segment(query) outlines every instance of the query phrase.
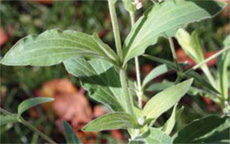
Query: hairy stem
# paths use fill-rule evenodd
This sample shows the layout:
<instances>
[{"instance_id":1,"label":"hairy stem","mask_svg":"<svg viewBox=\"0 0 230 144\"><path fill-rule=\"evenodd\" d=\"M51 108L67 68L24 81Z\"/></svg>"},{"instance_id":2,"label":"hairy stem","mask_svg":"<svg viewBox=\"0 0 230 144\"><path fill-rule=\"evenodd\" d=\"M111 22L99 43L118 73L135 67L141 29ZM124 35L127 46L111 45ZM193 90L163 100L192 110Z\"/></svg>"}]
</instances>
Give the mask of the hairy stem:
<instances>
[{"instance_id":1,"label":"hairy stem","mask_svg":"<svg viewBox=\"0 0 230 144\"><path fill-rule=\"evenodd\" d=\"M129 92L128 79L126 75L126 73L124 69L120 69L120 78L123 92L125 99L126 107L126 111L132 115L135 116L135 114L133 108L133 99Z\"/></svg>"},{"instance_id":2,"label":"hairy stem","mask_svg":"<svg viewBox=\"0 0 230 144\"><path fill-rule=\"evenodd\" d=\"M135 58L135 64L136 74L137 86L137 90L136 94L137 93L138 101L138 105L141 109L142 107L142 100L143 94L141 86L140 71L139 60L137 55ZM135 23L135 17L133 12L129 12L131 21L131 23L132 29Z\"/></svg>"},{"instance_id":3,"label":"hairy stem","mask_svg":"<svg viewBox=\"0 0 230 144\"><path fill-rule=\"evenodd\" d=\"M110 15L112 24L113 30L115 41L117 53L121 60L122 60L123 56L121 42L118 23L116 12L114 1L115 0L108 0Z\"/></svg>"},{"instance_id":4,"label":"hairy stem","mask_svg":"<svg viewBox=\"0 0 230 144\"><path fill-rule=\"evenodd\" d=\"M21 123L30 129L35 132L45 140L51 144L58 144L50 138L45 134L40 131L28 122L26 121L22 118L20 118L20 123ZM0 112L1 112L7 115L11 115L12 113L2 108L0 108Z\"/></svg>"}]
</instances>

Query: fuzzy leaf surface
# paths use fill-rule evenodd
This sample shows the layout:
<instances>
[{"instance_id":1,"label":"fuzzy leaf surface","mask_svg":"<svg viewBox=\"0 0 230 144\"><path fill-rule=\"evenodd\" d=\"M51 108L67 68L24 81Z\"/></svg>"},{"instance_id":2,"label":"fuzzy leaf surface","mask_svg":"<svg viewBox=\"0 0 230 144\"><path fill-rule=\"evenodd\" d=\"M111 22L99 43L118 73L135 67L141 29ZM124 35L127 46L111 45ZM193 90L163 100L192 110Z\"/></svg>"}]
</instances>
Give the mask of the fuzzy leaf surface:
<instances>
[{"instance_id":1,"label":"fuzzy leaf surface","mask_svg":"<svg viewBox=\"0 0 230 144\"><path fill-rule=\"evenodd\" d=\"M114 113L110 113L102 116L94 120L89 123L84 127L83 126L83 131L100 131L107 130L122 129L135 128L139 128L139 126L135 119L129 114L127 113L121 112L118 112Z\"/></svg>"},{"instance_id":2,"label":"fuzzy leaf surface","mask_svg":"<svg viewBox=\"0 0 230 144\"><path fill-rule=\"evenodd\" d=\"M189 89L193 81L193 79L190 79L185 81L170 87L160 92L154 96L148 101L143 110L143 115L147 117L148 118L152 118L156 119L162 114L168 110L180 100L186 93Z\"/></svg>"},{"instance_id":3,"label":"fuzzy leaf surface","mask_svg":"<svg viewBox=\"0 0 230 144\"><path fill-rule=\"evenodd\" d=\"M65 67L67 71L71 74L72 74L81 80L83 88L87 90L88 91L90 96L95 100L102 103L107 106L111 107L113 111L123 111L123 103L124 103L121 86L119 76L112 64L104 60L100 59L93 59L89 61L86 60L82 58L73 58L64 62Z\"/></svg>"},{"instance_id":4,"label":"fuzzy leaf surface","mask_svg":"<svg viewBox=\"0 0 230 144\"><path fill-rule=\"evenodd\" d=\"M193 0L167 0L163 2L156 4L146 11L144 15L137 21L132 30L128 36L125 41L124 48L124 61L125 63L136 56L143 54L148 46L156 44L159 37L169 37L174 36L178 28L184 27L190 23L200 21L204 19L211 18L220 12L226 5L224 2L210 1L201 0L203 1Z\"/></svg>"},{"instance_id":5,"label":"fuzzy leaf surface","mask_svg":"<svg viewBox=\"0 0 230 144\"><path fill-rule=\"evenodd\" d=\"M174 137L174 143L202 143L207 140L210 139L214 140L207 143L211 142L215 142L219 143L223 140L229 140L229 136L230 132L229 133L230 123L230 117L228 116L223 117L221 116L209 116L207 117L195 120L189 124L184 128L177 133ZM222 138L216 137L214 136L220 135L218 134L222 135Z\"/></svg>"},{"instance_id":6,"label":"fuzzy leaf surface","mask_svg":"<svg viewBox=\"0 0 230 144\"><path fill-rule=\"evenodd\" d=\"M116 55L110 48L99 45L98 39L93 36L79 32L69 30L63 31L58 30L54 29L55 30L48 30L39 35L30 35L18 41L6 54L1 61L1 64L7 65L20 66L30 65L35 66L49 66L53 65L58 64L72 57L79 56L90 56L102 58L106 59L111 62L116 63Z\"/></svg>"},{"instance_id":7,"label":"fuzzy leaf surface","mask_svg":"<svg viewBox=\"0 0 230 144\"><path fill-rule=\"evenodd\" d=\"M19 116L24 112L30 108L39 104L45 103L48 102L55 100L52 98L38 97L40 98L30 98L26 100L19 104L18 109L18 114Z\"/></svg>"}]
</instances>

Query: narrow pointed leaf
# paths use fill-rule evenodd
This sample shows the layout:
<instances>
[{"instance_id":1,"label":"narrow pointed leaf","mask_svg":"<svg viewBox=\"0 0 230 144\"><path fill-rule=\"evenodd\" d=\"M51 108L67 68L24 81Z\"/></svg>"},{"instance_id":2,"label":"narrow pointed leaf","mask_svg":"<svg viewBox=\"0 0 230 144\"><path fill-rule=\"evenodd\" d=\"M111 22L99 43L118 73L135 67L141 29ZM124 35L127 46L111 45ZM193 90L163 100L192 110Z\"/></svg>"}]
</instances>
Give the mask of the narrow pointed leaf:
<instances>
[{"instance_id":1,"label":"narrow pointed leaf","mask_svg":"<svg viewBox=\"0 0 230 144\"><path fill-rule=\"evenodd\" d=\"M220 66L220 85L222 94L224 99L227 100L229 96L228 95L229 76L229 73L228 75L229 70L228 69L230 65L230 51L229 51L225 53L224 53L221 58L220 61L221 59ZM228 35L226 39L224 41L224 47L230 46L230 35Z\"/></svg>"},{"instance_id":2,"label":"narrow pointed leaf","mask_svg":"<svg viewBox=\"0 0 230 144\"><path fill-rule=\"evenodd\" d=\"M112 108L112 110L117 111L123 111L124 106L123 103L124 103L120 80L119 81L119 76L112 64L104 60L100 59L93 59L89 61L84 60L86 59L80 58L74 58L66 61L64 63L66 70L71 74L72 74L81 80L83 88L87 90L92 98Z\"/></svg>"},{"instance_id":3,"label":"narrow pointed leaf","mask_svg":"<svg viewBox=\"0 0 230 144\"><path fill-rule=\"evenodd\" d=\"M169 88L169 87L174 85L174 83L169 81L164 81L160 83L154 83L147 87L146 90L147 91L151 92L152 91L161 91L167 88Z\"/></svg>"},{"instance_id":4,"label":"narrow pointed leaf","mask_svg":"<svg viewBox=\"0 0 230 144\"><path fill-rule=\"evenodd\" d=\"M112 113L104 115L92 121L85 126L82 130L85 131L101 131L106 130L123 129L134 128L138 128L140 127L136 121L130 114L122 112L115 112L117 113Z\"/></svg>"},{"instance_id":5,"label":"narrow pointed leaf","mask_svg":"<svg viewBox=\"0 0 230 144\"><path fill-rule=\"evenodd\" d=\"M7 65L12 65L16 66L20 65L22 66L26 65L39 66L48 66L58 64L72 57L79 56L92 56L96 57L103 58L116 64L116 56L114 52L110 50L105 52L105 50L96 42L92 36L79 32L69 30L63 31L58 30L54 29L55 30L49 30L39 35L30 35L22 39L15 44L6 54L1 61L2 64Z\"/></svg>"},{"instance_id":6,"label":"narrow pointed leaf","mask_svg":"<svg viewBox=\"0 0 230 144\"><path fill-rule=\"evenodd\" d=\"M190 71L185 72L185 75L189 76L187 77L192 77L193 78L208 90L213 92L219 94L219 91L210 84L207 80L208 79L206 79L202 76L200 75L196 72L192 70L188 70Z\"/></svg>"},{"instance_id":7,"label":"narrow pointed leaf","mask_svg":"<svg viewBox=\"0 0 230 144\"><path fill-rule=\"evenodd\" d=\"M164 59L149 55L146 54L142 55L148 59L153 60L151 61L155 61L159 63L166 64L169 68L177 70L177 68L176 64L168 60Z\"/></svg>"},{"instance_id":8,"label":"narrow pointed leaf","mask_svg":"<svg viewBox=\"0 0 230 144\"><path fill-rule=\"evenodd\" d=\"M228 116L223 117L221 116L209 116L204 118L198 119L194 121L189 124L184 128L177 133L174 137L174 143L203 143L202 141L206 140L212 137L213 139L212 143L213 142L217 139L219 143L222 140L229 140L229 136L230 132L229 130L230 126L230 117ZM224 138L220 140L212 136L216 136L223 132L227 132L227 136L225 133L225 137L221 137Z\"/></svg>"},{"instance_id":9,"label":"narrow pointed leaf","mask_svg":"<svg viewBox=\"0 0 230 144\"><path fill-rule=\"evenodd\" d=\"M166 65L161 65L155 68L147 75L143 81L143 87L145 87L150 81L163 74L167 72L168 70Z\"/></svg>"},{"instance_id":10,"label":"narrow pointed leaf","mask_svg":"<svg viewBox=\"0 0 230 144\"><path fill-rule=\"evenodd\" d=\"M174 105L173 111L170 117L165 124L162 130L167 134L169 135L172 131L176 123L177 118L179 117L183 110L183 107L178 110L177 109L177 105L178 104Z\"/></svg>"},{"instance_id":11,"label":"narrow pointed leaf","mask_svg":"<svg viewBox=\"0 0 230 144\"><path fill-rule=\"evenodd\" d=\"M51 98L40 97L38 98L31 98L26 100L19 104L18 109L18 115L21 116L21 114L30 108L39 104L53 101L55 99Z\"/></svg>"},{"instance_id":12,"label":"narrow pointed leaf","mask_svg":"<svg viewBox=\"0 0 230 144\"><path fill-rule=\"evenodd\" d=\"M152 98L148 101L143 110L143 115L147 117L148 118L152 118L157 119L160 115L168 110L180 100L186 93L189 89L193 81L193 79L188 79L190 80L187 80L178 84L168 88L157 94Z\"/></svg>"},{"instance_id":13,"label":"narrow pointed leaf","mask_svg":"<svg viewBox=\"0 0 230 144\"><path fill-rule=\"evenodd\" d=\"M67 122L64 120L63 119L62 124L64 129L65 137L67 141L67 144L82 144L78 137L76 135L74 131L71 126L72 125L67 124L69 123Z\"/></svg>"},{"instance_id":14,"label":"narrow pointed leaf","mask_svg":"<svg viewBox=\"0 0 230 144\"><path fill-rule=\"evenodd\" d=\"M199 74L192 70L187 70L189 71L184 72L185 76L186 76L190 78L192 77L193 78L198 82L203 85L206 89L210 90L215 93L218 93L219 95L219 91L215 88L203 77L199 75ZM177 68L177 66L172 62L168 60L163 59L149 55L144 54L146 55L143 56L149 59L160 63L165 64L170 68L175 70L178 71Z\"/></svg>"},{"instance_id":15,"label":"narrow pointed leaf","mask_svg":"<svg viewBox=\"0 0 230 144\"><path fill-rule=\"evenodd\" d=\"M128 36L125 41L124 48L124 63L136 56L143 54L145 50L148 46L156 44L158 37L170 37L175 35L177 28L184 27L190 23L200 21L204 19L211 18L220 12L227 5L223 2L211 1L207 1L201 0L203 1L193 0L165 0L164 2L156 4L149 9L136 23L130 34Z\"/></svg>"},{"instance_id":16,"label":"narrow pointed leaf","mask_svg":"<svg viewBox=\"0 0 230 144\"><path fill-rule=\"evenodd\" d=\"M17 115L18 114L12 114L8 115L0 115L0 126L8 123L13 123L18 122Z\"/></svg>"}]
</instances>

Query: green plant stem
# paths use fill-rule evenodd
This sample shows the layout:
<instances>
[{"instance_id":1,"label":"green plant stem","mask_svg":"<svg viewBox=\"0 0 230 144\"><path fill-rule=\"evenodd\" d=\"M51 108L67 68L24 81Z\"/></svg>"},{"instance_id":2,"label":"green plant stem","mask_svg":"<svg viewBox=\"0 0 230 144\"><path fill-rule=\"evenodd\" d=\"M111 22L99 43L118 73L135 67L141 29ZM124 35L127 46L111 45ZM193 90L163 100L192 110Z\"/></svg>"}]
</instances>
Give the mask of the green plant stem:
<instances>
[{"instance_id":1,"label":"green plant stem","mask_svg":"<svg viewBox=\"0 0 230 144\"><path fill-rule=\"evenodd\" d=\"M35 132L44 139L51 144L58 144L55 142L50 138L46 135L40 131L35 127L28 122L26 121L22 118L20 119L21 121L20 122L24 125L30 129Z\"/></svg>"},{"instance_id":2,"label":"green plant stem","mask_svg":"<svg viewBox=\"0 0 230 144\"><path fill-rule=\"evenodd\" d=\"M170 48L172 54L173 60L176 65L178 70L180 71L180 69L179 65L177 61L177 58L175 48L173 42L172 37L169 37L168 40L169 40Z\"/></svg>"},{"instance_id":3,"label":"green plant stem","mask_svg":"<svg viewBox=\"0 0 230 144\"><path fill-rule=\"evenodd\" d=\"M134 116L135 116L135 114L133 108L133 99L129 92L128 85L128 81L125 70L124 69L120 69L120 73L118 74L120 74L120 78L123 92L125 99L126 107L126 111L130 114Z\"/></svg>"},{"instance_id":4,"label":"green plant stem","mask_svg":"<svg viewBox=\"0 0 230 144\"><path fill-rule=\"evenodd\" d=\"M22 118L20 118L20 123L21 123L30 129L35 132L45 140L51 144L58 144L46 135L40 131L28 122L26 121ZM2 108L0 108L0 112L1 112L7 115L11 115L12 113Z\"/></svg>"},{"instance_id":5,"label":"green plant stem","mask_svg":"<svg viewBox=\"0 0 230 144\"><path fill-rule=\"evenodd\" d=\"M203 72L204 72L211 84L216 88L215 80L214 79L211 74L211 73L208 68L206 64L208 62L217 57L223 53L230 50L230 46L228 47L227 47L219 51L213 55L199 63L192 67L191 70L187 70L187 71L183 73L187 73L192 70L195 70L201 67Z\"/></svg>"},{"instance_id":6,"label":"green plant stem","mask_svg":"<svg viewBox=\"0 0 230 144\"><path fill-rule=\"evenodd\" d=\"M141 109L142 107L142 99L143 95L141 83L140 74L140 69L138 56L136 56L135 59L135 64L136 74L137 86L137 90L136 94L137 93L138 101L138 105ZM129 12L131 21L131 23L132 29L135 23L135 16L133 12Z\"/></svg>"},{"instance_id":7,"label":"green plant stem","mask_svg":"<svg viewBox=\"0 0 230 144\"><path fill-rule=\"evenodd\" d=\"M118 23L116 12L114 1L115 0L108 0L110 14L113 30L114 36L116 47L117 53L121 60L122 60L123 56L121 42Z\"/></svg>"},{"instance_id":8,"label":"green plant stem","mask_svg":"<svg viewBox=\"0 0 230 144\"><path fill-rule=\"evenodd\" d=\"M213 55L201 62L192 67L193 70L196 70L197 69L208 62L222 54L223 52L228 51L230 50L230 46L227 47L219 51Z\"/></svg>"}]
</instances>

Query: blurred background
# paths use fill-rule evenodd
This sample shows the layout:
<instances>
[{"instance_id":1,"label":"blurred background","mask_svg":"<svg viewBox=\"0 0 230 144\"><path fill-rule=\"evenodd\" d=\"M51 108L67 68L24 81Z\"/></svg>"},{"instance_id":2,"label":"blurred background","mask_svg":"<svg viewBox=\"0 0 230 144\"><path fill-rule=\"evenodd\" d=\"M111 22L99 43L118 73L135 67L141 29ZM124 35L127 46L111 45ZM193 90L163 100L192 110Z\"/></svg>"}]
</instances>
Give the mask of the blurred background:
<instances>
[{"instance_id":1,"label":"blurred background","mask_svg":"<svg viewBox=\"0 0 230 144\"><path fill-rule=\"evenodd\" d=\"M129 135L124 131L119 130L100 132L95 132L85 133L80 130L84 125L93 119L103 114L107 113L107 108L89 98L88 94L80 86L79 81L67 73L62 65L47 67L9 67L1 65L1 77L0 75L1 84L0 88L1 102L0 106L11 112L16 112L19 103L28 98L41 96L50 97L54 97L56 101L32 108L22 116L40 130L48 135L57 142L61 143L65 143L61 121L66 120L72 125L76 133L83 143L126 143ZM46 0L20 0L22 1L0 0L0 11L0 35L1 57L21 38L30 34L38 34L43 32L48 29L58 28L63 30L68 29L84 32L90 34L97 33L101 38L105 42L114 48L112 28L106 0L68 0L64 1ZM212 20L207 20L189 25L186 30L190 31L197 30L201 39L205 56L208 57L217 51L222 48L222 42L227 34L230 32L229 13L228 8ZM178 121L174 131L178 130L191 121L209 114L221 113L221 109L209 99L198 94L194 95L192 93L185 96L181 101L179 105L184 105L185 109ZM43 143L44 140L27 128L19 124L10 124L1 126L0 143ZM125 10L121 1L117 2L117 10L122 42L130 31L130 21L128 13ZM168 41L164 38L160 38L157 44L148 48L146 53L159 57L172 60ZM158 84L164 82L166 88L169 81L174 82L177 74L173 71L170 72L160 77L152 82L152 92L146 93L145 101L161 89ZM143 77L155 67L160 64L140 57L141 72ZM175 39L174 42L177 52L179 62L189 62L192 66L194 63L185 54L180 48ZM143 7L135 14L138 19L143 13L153 2L146 0ZM128 73L131 79L135 79L134 61L130 61L130 65L128 68ZM157 122L156 127L160 125L169 118L171 111L161 116ZM217 59L215 59L208 64L213 72L216 72Z\"/></svg>"}]
</instances>

